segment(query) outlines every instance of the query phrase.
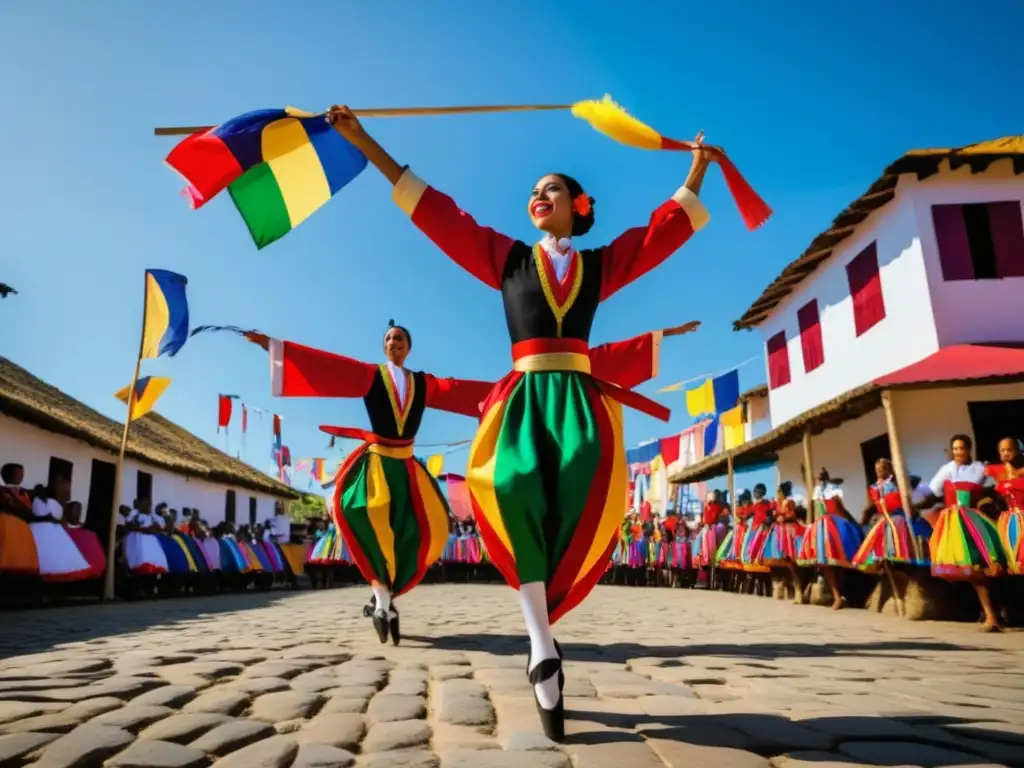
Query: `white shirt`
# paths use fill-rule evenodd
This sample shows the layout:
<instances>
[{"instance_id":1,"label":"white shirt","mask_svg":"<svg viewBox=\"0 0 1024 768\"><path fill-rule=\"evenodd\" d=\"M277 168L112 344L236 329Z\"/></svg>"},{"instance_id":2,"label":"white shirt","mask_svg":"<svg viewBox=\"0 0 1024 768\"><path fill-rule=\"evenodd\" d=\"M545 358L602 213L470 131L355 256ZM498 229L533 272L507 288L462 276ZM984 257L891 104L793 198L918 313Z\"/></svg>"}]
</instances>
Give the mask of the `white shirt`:
<instances>
[{"instance_id":1,"label":"white shirt","mask_svg":"<svg viewBox=\"0 0 1024 768\"><path fill-rule=\"evenodd\" d=\"M986 480L985 467L983 463L976 461L966 465L957 465L955 461L951 461L940 468L928 485L932 495L942 499L944 492L944 486L946 482L969 482L984 485Z\"/></svg>"},{"instance_id":2,"label":"white shirt","mask_svg":"<svg viewBox=\"0 0 1024 768\"><path fill-rule=\"evenodd\" d=\"M557 240L549 234L539 242L549 258L557 279L561 282L566 276L573 254L575 250L569 237Z\"/></svg>"},{"instance_id":3,"label":"white shirt","mask_svg":"<svg viewBox=\"0 0 1024 768\"><path fill-rule=\"evenodd\" d=\"M840 485L829 482L824 484L820 483L815 487L812 496L812 500L826 500L834 498L843 498L843 492Z\"/></svg>"},{"instance_id":4,"label":"white shirt","mask_svg":"<svg viewBox=\"0 0 1024 768\"><path fill-rule=\"evenodd\" d=\"M395 386L399 407L403 406L405 402L406 392L406 386L407 382L405 369L388 360L387 366Z\"/></svg>"},{"instance_id":5,"label":"white shirt","mask_svg":"<svg viewBox=\"0 0 1024 768\"><path fill-rule=\"evenodd\" d=\"M32 501L32 512L35 517L44 517L51 516L59 520L63 518L63 509L59 502L54 499L44 500L37 498Z\"/></svg>"},{"instance_id":6,"label":"white shirt","mask_svg":"<svg viewBox=\"0 0 1024 768\"><path fill-rule=\"evenodd\" d=\"M160 516L155 513L144 513L134 508L129 514L127 518L127 522L132 522L142 527L158 526L163 527L164 522Z\"/></svg>"},{"instance_id":7,"label":"white shirt","mask_svg":"<svg viewBox=\"0 0 1024 768\"><path fill-rule=\"evenodd\" d=\"M291 524L287 515L275 515L270 522L271 528L267 530L272 533L277 540L286 542L290 539L291 529Z\"/></svg>"}]
</instances>

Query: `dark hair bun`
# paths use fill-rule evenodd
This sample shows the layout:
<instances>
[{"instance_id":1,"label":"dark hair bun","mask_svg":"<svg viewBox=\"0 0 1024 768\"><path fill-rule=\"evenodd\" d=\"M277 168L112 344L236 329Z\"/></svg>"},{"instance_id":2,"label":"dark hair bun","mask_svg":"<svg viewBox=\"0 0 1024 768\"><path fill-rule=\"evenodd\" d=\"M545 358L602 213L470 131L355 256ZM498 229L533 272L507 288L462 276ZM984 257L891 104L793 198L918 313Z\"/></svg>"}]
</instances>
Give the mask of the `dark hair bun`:
<instances>
[{"instance_id":1,"label":"dark hair bun","mask_svg":"<svg viewBox=\"0 0 1024 768\"><path fill-rule=\"evenodd\" d=\"M575 236L581 236L587 234L593 226L595 221L594 206L596 200L592 197L588 196L591 206L590 212L585 217L575 212L574 215L571 235Z\"/></svg>"}]
</instances>

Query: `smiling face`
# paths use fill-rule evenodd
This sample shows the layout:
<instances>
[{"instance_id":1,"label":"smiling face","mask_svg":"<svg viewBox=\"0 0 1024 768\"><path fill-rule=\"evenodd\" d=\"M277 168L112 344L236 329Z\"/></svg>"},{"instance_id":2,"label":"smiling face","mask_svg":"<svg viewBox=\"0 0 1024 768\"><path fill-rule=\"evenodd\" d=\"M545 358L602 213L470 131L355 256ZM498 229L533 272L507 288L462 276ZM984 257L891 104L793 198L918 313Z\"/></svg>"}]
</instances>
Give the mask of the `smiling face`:
<instances>
[{"instance_id":1,"label":"smiling face","mask_svg":"<svg viewBox=\"0 0 1024 768\"><path fill-rule=\"evenodd\" d=\"M402 366L410 350L409 340L404 330L398 327L392 327L387 332L384 339L384 350L388 360L398 366Z\"/></svg>"},{"instance_id":2,"label":"smiling face","mask_svg":"<svg viewBox=\"0 0 1024 768\"><path fill-rule=\"evenodd\" d=\"M528 204L528 213L535 227L558 238L571 237L573 222L573 202L566 183L560 176L552 174L545 176L539 180L531 192Z\"/></svg>"},{"instance_id":3,"label":"smiling face","mask_svg":"<svg viewBox=\"0 0 1024 768\"><path fill-rule=\"evenodd\" d=\"M958 465L965 465L971 462L971 449L965 441L958 439L953 441L951 448L953 459Z\"/></svg>"}]
</instances>

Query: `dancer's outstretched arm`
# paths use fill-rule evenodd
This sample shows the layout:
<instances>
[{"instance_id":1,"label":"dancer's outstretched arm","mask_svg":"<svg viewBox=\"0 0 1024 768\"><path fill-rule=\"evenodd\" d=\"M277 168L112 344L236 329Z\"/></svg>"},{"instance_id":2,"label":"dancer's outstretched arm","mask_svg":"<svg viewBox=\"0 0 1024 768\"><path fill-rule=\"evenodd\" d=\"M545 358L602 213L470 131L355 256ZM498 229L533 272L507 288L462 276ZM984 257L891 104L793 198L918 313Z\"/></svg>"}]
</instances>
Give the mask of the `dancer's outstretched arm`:
<instances>
[{"instance_id":1,"label":"dancer's outstretched arm","mask_svg":"<svg viewBox=\"0 0 1024 768\"><path fill-rule=\"evenodd\" d=\"M426 405L431 408L479 418L481 414L481 403L485 401L494 386L493 382L436 377L425 373L427 385Z\"/></svg>"},{"instance_id":2,"label":"dancer's outstretched arm","mask_svg":"<svg viewBox=\"0 0 1024 768\"><path fill-rule=\"evenodd\" d=\"M246 338L269 352L273 395L284 397L356 398L365 396L371 386L378 366L292 342L273 339L258 333L247 333Z\"/></svg>"},{"instance_id":3,"label":"dancer's outstretched arm","mask_svg":"<svg viewBox=\"0 0 1024 768\"><path fill-rule=\"evenodd\" d=\"M631 389L657 376L658 372L662 338L686 334L698 330L700 321L692 321L672 328L647 333L627 340L600 345L590 349L591 372L595 377L627 389Z\"/></svg>"},{"instance_id":4,"label":"dancer's outstretched arm","mask_svg":"<svg viewBox=\"0 0 1024 768\"><path fill-rule=\"evenodd\" d=\"M655 210L646 226L629 229L603 249L601 299L605 300L622 288L662 263L709 221L710 216L698 196L709 162L722 156L720 148L706 147L694 153L690 172L684 184L671 198Z\"/></svg>"},{"instance_id":5,"label":"dancer's outstretched arm","mask_svg":"<svg viewBox=\"0 0 1024 768\"><path fill-rule=\"evenodd\" d=\"M358 119L349 108L336 106L329 111L328 118L337 131L364 154L394 186L393 199L412 220L440 249L461 267L492 288L499 289L505 261L514 240L478 223L449 197L427 185L406 167L401 166L367 133Z\"/></svg>"}]
</instances>

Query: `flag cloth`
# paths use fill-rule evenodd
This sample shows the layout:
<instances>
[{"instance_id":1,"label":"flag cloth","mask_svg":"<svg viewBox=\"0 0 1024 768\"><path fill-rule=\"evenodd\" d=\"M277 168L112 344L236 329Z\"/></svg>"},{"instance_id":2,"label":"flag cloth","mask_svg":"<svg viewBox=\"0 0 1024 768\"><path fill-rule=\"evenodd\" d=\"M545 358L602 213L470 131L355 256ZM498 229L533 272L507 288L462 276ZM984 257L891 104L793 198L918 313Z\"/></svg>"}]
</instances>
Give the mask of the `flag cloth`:
<instances>
[{"instance_id":1,"label":"flag cloth","mask_svg":"<svg viewBox=\"0 0 1024 768\"><path fill-rule=\"evenodd\" d=\"M426 461L426 468L431 475L436 478L441 474L444 462L444 454L436 454L428 457Z\"/></svg>"},{"instance_id":2,"label":"flag cloth","mask_svg":"<svg viewBox=\"0 0 1024 768\"><path fill-rule=\"evenodd\" d=\"M741 426L744 422L744 408L741 404L720 414L720 421L724 426L731 427Z\"/></svg>"},{"instance_id":3,"label":"flag cloth","mask_svg":"<svg viewBox=\"0 0 1024 768\"><path fill-rule=\"evenodd\" d=\"M287 107L249 112L208 130L191 135L175 146L166 159L167 164L183 176L188 184L185 193L193 208L199 208L226 187L259 250L293 230L366 168L367 158L327 123L324 115Z\"/></svg>"},{"instance_id":4,"label":"flag cloth","mask_svg":"<svg viewBox=\"0 0 1024 768\"><path fill-rule=\"evenodd\" d=\"M315 481L321 485L326 482L327 476L325 459L321 458L314 458L312 461L312 474Z\"/></svg>"},{"instance_id":5,"label":"flag cloth","mask_svg":"<svg viewBox=\"0 0 1024 768\"><path fill-rule=\"evenodd\" d=\"M738 369L734 369L714 378L709 378L697 387L686 392L686 402L689 415L696 417L705 414L721 413L735 407L739 397L739 386Z\"/></svg>"},{"instance_id":6,"label":"flag cloth","mask_svg":"<svg viewBox=\"0 0 1024 768\"><path fill-rule=\"evenodd\" d=\"M621 143L641 149L656 150L674 150L693 151L698 145L694 142L680 141L662 136L657 131L628 114L607 95L600 101L582 101L573 105L572 114L576 117L585 120L596 130ZM730 192L736 202L745 224L751 231L765 223L772 213L771 209L752 188L728 157L722 155L718 160Z\"/></svg>"},{"instance_id":7,"label":"flag cloth","mask_svg":"<svg viewBox=\"0 0 1024 768\"><path fill-rule=\"evenodd\" d=\"M218 431L222 428L227 428L230 422L232 413L232 397L228 395L218 395Z\"/></svg>"},{"instance_id":8,"label":"flag cloth","mask_svg":"<svg viewBox=\"0 0 1024 768\"><path fill-rule=\"evenodd\" d=\"M136 383L134 400L133 400L131 416L132 421L139 419L151 410L157 400L170 384L171 379L166 377L152 377L148 376L139 379ZM129 399L130 384L115 393L115 397L122 402L127 404Z\"/></svg>"},{"instance_id":9,"label":"flag cloth","mask_svg":"<svg viewBox=\"0 0 1024 768\"><path fill-rule=\"evenodd\" d=\"M143 332L142 359L156 358L164 354L174 356L185 343L189 335L189 317L186 293L187 278L179 274L161 269L150 269L145 272L145 303Z\"/></svg>"},{"instance_id":10,"label":"flag cloth","mask_svg":"<svg viewBox=\"0 0 1024 768\"><path fill-rule=\"evenodd\" d=\"M474 518L473 512L465 477L448 473L446 480L447 498L454 518L461 522Z\"/></svg>"}]
</instances>

